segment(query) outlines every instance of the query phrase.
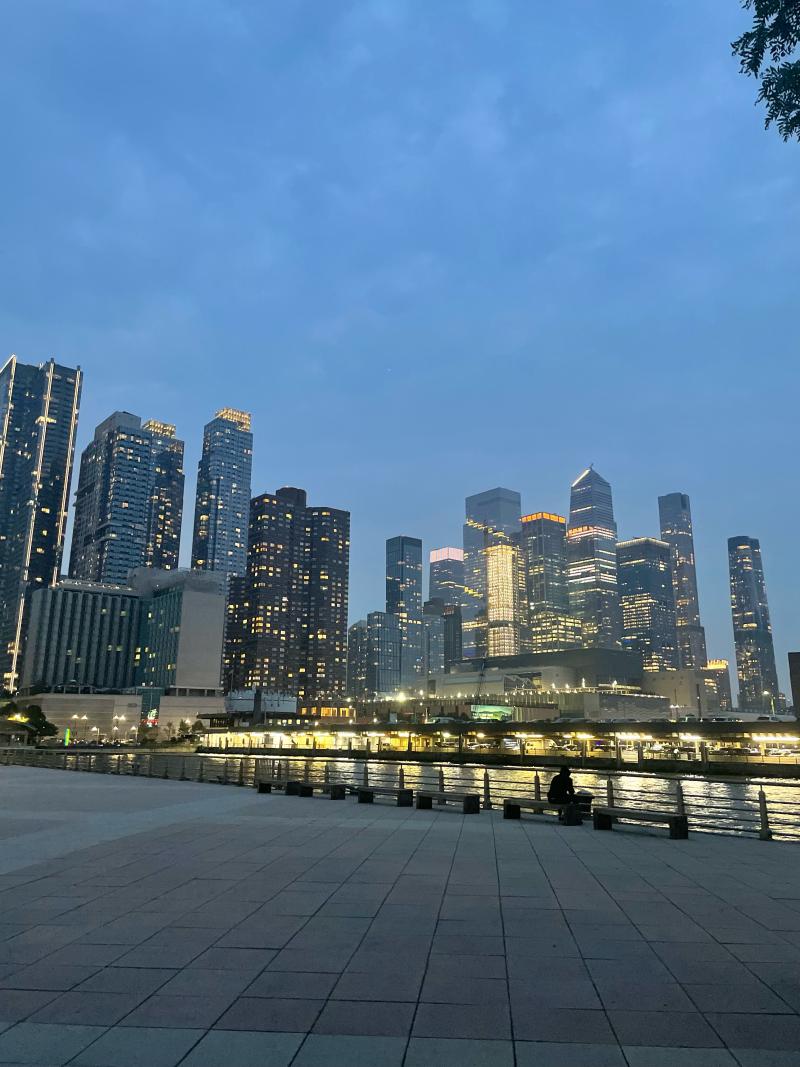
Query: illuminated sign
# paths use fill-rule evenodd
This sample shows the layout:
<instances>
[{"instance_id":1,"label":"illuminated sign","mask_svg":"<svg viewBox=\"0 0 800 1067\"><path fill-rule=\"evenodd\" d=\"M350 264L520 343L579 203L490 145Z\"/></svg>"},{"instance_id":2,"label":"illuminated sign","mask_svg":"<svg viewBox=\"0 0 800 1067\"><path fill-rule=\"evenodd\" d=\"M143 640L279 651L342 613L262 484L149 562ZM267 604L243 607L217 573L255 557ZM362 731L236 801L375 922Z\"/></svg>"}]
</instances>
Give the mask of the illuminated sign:
<instances>
[{"instance_id":1,"label":"illuminated sign","mask_svg":"<svg viewBox=\"0 0 800 1067\"><path fill-rule=\"evenodd\" d=\"M512 708L504 705L471 705L470 710L473 719L478 719L492 721L510 721L512 717Z\"/></svg>"}]
</instances>

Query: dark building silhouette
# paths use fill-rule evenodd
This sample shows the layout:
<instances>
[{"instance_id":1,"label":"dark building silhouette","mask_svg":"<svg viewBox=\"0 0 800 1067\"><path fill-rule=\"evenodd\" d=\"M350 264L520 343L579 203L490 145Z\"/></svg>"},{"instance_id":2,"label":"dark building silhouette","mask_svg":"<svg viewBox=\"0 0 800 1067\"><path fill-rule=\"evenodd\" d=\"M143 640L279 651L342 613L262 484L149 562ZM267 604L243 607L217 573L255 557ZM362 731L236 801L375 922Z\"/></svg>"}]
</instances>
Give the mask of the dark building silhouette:
<instances>
[{"instance_id":1,"label":"dark building silhouette","mask_svg":"<svg viewBox=\"0 0 800 1067\"><path fill-rule=\"evenodd\" d=\"M386 612L398 617L401 635L401 646L400 685L418 689L423 673L423 639L422 544L420 539L404 536L397 536L386 540Z\"/></svg>"},{"instance_id":2,"label":"dark building silhouette","mask_svg":"<svg viewBox=\"0 0 800 1067\"><path fill-rule=\"evenodd\" d=\"M800 652L790 652L788 655L790 679L793 707L795 717L800 718Z\"/></svg>"},{"instance_id":3,"label":"dark building silhouette","mask_svg":"<svg viewBox=\"0 0 800 1067\"><path fill-rule=\"evenodd\" d=\"M682 493L671 493L658 498L661 538L670 545L672 560L672 573L678 641L679 666L688 669L698 669L706 666L707 656L705 632L700 620L692 521L689 497Z\"/></svg>"},{"instance_id":4,"label":"dark building silhouette","mask_svg":"<svg viewBox=\"0 0 800 1067\"><path fill-rule=\"evenodd\" d=\"M367 681L369 657L368 625L366 620L359 620L348 628L347 667L347 697L354 699L363 699L368 696Z\"/></svg>"},{"instance_id":5,"label":"dark building silhouette","mask_svg":"<svg viewBox=\"0 0 800 1067\"><path fill-rule=\"evenodd\" d=\"M779 694L773 641L759 539L741 536L728 539L729 568L732 616L739 688L739 709L771 711L777 709Z\"/></svg>"},{"instance_id":6,"label":"dark building silhouette","mask_svg":"<svg viewBox=\"0 0 800 1067\"><path fill-rule=\"evenodd\" d=\"M347 656L347 616L349 569L349 512L328 508L308 507L304 490L288 487L253 498L250 507L246 613L234 612L237 627L244 630L241 655L244 687L296 695L303 703L345 695Z\"/></svg>"},{"instance_id":7,"label":"dark building silhouette","mask_svg":"<svg viewBox=\"0 0 800 1067\"><path fill-rule=\"evenodd\" d=\"M12 355L0 371L0 670L3 688L13 691L18 688L27 632L30 596L33 590L55 583L60 574L82 380L82 371L57 364L52 360L39 365L22 364Z\"/></svg>"},{"instance_id":8,"label":"dark building silhouette","mask_svg":"<svg viewBox=\"0 0 800 1067\"><path fill-rule=\"evenodd\" d=\"M527 604L530 650L538 652L552 651L580 646L582 642L582 623L570 614L566 545L566 518L552 513L538 512L521 517L521 542L525 579L525 595Z\"/></svg>"}]
</instances>

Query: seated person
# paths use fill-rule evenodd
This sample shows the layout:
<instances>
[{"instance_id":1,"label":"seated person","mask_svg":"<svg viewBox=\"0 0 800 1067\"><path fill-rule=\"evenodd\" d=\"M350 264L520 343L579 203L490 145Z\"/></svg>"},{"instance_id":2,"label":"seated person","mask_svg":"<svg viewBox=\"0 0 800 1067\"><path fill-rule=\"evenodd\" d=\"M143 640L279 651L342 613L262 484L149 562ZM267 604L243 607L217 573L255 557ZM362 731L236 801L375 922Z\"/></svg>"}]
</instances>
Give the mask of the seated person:
<instances>
[{"instance_id":1,"label":"seated person","mask_svg":"<svg viewBox=\"0 0 800 1067\"><path fill-rule=\"evenodd\" d=\"M575 801L575 790L568 766L562 766L558 774L553 777L549 787L547 797L549 802L553 804L567 804Z\"/></svg>"}]
</instances>

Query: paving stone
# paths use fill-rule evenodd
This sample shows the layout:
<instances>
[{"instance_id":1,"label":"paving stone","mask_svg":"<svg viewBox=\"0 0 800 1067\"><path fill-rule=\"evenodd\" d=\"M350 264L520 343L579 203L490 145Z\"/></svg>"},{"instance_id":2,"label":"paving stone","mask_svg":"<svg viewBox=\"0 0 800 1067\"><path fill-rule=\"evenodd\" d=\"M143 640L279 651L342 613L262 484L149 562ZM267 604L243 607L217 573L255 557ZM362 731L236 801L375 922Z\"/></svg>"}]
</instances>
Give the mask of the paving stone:
<instances>
[{"instance_id":1,"label":"paving stone","mask_svg":"<svg viewBox=\"0 0 800 1067\"><path fill-rule=\"evenodd\" d=\"M430 1067L433 1063L439 1067L513 1067L514 1061L513 1042L505 1040L472 1040L437 1038L412 1037L409 1043L404 1067Z\"/></svg>"},{"instance_id":2,"label":"paving stone","mask_svg":"<svg viewBox=\"0 0 800 1067\"><path fill-rule=\"evenodd\" d=\"M612 1011L608 1011L608 1017L621 1045L627 1046L652 1045L674 1047L719 1047L723 1043L701 1013L697 1012Z\"/></svg>"},{"instance_id":3,"label":"paving stone","mask_svg":"<svg viewBox=\"0 0 800 1067\"><path fill-rule=\"evenodd\" d=\"M200 1029L158 1029L114 1027L105 1032L75 1059L70 1062L77 1067L140 1067L145 1064L149 1067L175 1067L206 1032Z\"/></svg>"},{"instance_id":4,"label":"paving stone","mask_svg":"<svg viewBox=\"0 0 800 1067\"><path fill-rule=\"evenodd\" d=\"M173 969L159 968L107 967L97 972L78 986L77 992L139 993L146 995L153 993L178 973Z\"/></svg>"},{"instance_id":5,"label":"paving stone","mask_svg":"<svg viewBox=\"0 0 800 1067\"><path fill-rule=\"evenodd\" d=\"M622 1047L629 1067L737 1067L736 1061L729 1051L722 1049L699 1049L648 1047Z\"/></svg>"},{"instance_id":6,"label":"paving stone","mask_svg":"<svg viewBox=\"0 0 800 1067\"><path fill-rule=\"evenodd\" d=\"M48 958L20 970L16 970L0 981L0 988L6 989L68 991L97 972L98 966L52 964Z\"/></svg>"},{"instance_id":7,"label":"paving stone","mask_svg":"<svg viewBox=\"0 0 800 1067\"><path fill-rule=\"evenodd\" d=\"M422 978L420 973L398 973L374 972L370 973L348 972L339 978L331 995L334 1000L397 1002L416 1002L419 998Z\"/></svg>"},{"instance_id":8,"label":"paving stone","mask_svg":"<svg viewBox=\"0 0 800 1067\"><path fill-rule=\"evenodd\" d=\"M284 1034L263 1032L227 1031L216 1030L206 1034L181 1062L181 1067L219 1067L224 1064L230 1064L236 1067L288 1067L300 1046L304 1035L291 1033Z\"/></svg>"},{"instance_id":9,"label":"paving stone","mask_svg":"<svg viewBox=\"0 0 800 1067\"><path fill-rule=\"evenodd\" d=\"M339 1001L329 1000L323 1009L313 1028L313 1033L330 1034L403 1037L409 1034L414 1013L414 1006L410 1004L398 1003Z\"/></svg>"},{"instance_id":10,"label":"paving stone","mask_svg":"<svg viewBox=\"0 0 800 1067\"><path fill-rule=\"evenodd\" d=\"M514 1013L514 1035L516 1040L558 1043L617 1044L617 1040L612 1030L605 1012L600 1010L570 1009L548 1008L546 1012L526 1013Z\"/></svg>"},{"instance_id":11,"label":"paving stone","mask_svg":"<svg viewBox=\"0 0 800 1067\"><path fill-rule=\"evenodd\" d=\"M215 1023L215 1028L226 1030L258 1030L282 1032L309 1032L316 1021L325 1002L321 1000L254 997L244 997L236 1000Z\"/></svg>"},{"instance_id":12,"label":"paving stone","mask_svg":"<svg viewBox=\"0 0 800 1067\"><path fill-rule=\"evenodd\" d=\"M90 1026L37 1024L28 1022L18 1024L0 1034L0 1064L44 1064L63 1065L103 1033L103 1028Z\"/></svg>"},{"instance_id":13,"label":"paving stone","mask_svg":"<svg viewBox=\"0 0 800 1067\"><path fill-rule=\"evenodd\" d=\"M296 1057L292 1062L292 1067L333 1067L340 1064L350 1067L401 1067L406 1050L406 1037L390 1037L310 1034L306 1038Z\"/></svg>"},{"instance_id":14,"label":"paving stone","mask_svg":"<svg viewBox=\"0 0 800 1067\"><path fill-rule=\"evenodd\" d=\"M800 1047L800 1017L787 1015L707 1013L706 1017L711 1026L716 1030L727 1047L754 1049L797 1051Z\"/></svg>"},{"instance_id":15,"label":"paving stone","mask_svg":"<svg viewBox=\"0 0 800 1067\"><path fill-rule=\"evenodd\" d=\"M567 1046L559 1043L533 1042L515 1041L516 1067L628 1067L621 1049L610 1045L572 1044Z\"/></svg>"},{"instance_id":16,"label":"paving stone","mask_svg":"<svg viewBox=\"0 0 800 1067\"><path fill-rule=\"evenodd\" d=\"M336 974L301 972L275 971L265 971L249 984L245 990L247 997L272 997L292 999L311 999L324 1000L328 998L337 982Z\"/></svg>"},{"instance_id":17,"label":"paving stone","mask_svg":"<svg viewBox=\"0 0 800 1067\"><path fill-rule=\"evenodd\" d=\"M420 1003L414 1020L413 1037L428 1037L490 1039L510 1039L511 1035L509 1006L503 1003L477 1004L430 1004Z\"/></svg>"},{"instance_id":18,"label":"paving stone","mask_svg":"<svg viewBox=\"0 0 800 1067\"><path fill-rule=\"evenodd\" d=\"M172 1027L192 1029L197 1028L209 1029L236 998L234 994L219 994L200 996L172 996L155 993L121 1019L121 1025L127 1027Z\"/></svg>"}]
</instances>

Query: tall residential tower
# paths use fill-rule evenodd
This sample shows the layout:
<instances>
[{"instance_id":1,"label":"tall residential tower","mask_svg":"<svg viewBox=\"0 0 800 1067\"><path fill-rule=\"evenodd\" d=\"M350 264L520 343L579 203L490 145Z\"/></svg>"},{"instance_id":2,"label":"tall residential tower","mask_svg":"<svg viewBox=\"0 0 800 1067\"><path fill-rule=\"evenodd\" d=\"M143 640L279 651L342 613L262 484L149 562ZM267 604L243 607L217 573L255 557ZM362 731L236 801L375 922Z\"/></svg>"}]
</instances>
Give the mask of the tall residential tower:
<instances>
[{"instance_id":1,"label":"tall residential tower","mask_svg":"<svg viewBox=\"0 0 800 1067\"><path fill-rule=\"evenodd\" d=\"M519 492L499 487L466 498L466 519L463 529L464 569L463 628L463 654L465 658L480 658L490 655L514 654L519 652L521 596L520 580L522 573L519 544L521 504Z\"/></svg>"},{"instance_id":2,"label":"tall residential tower","mask_svg":"<svg viewBox=\"0 0 800 1067\"><path fill-rule=\"evenodd\" d=\"M689 669L697 669L706 667L707 659L705 632L700 620L691 512L689 497L682 493L671 493L658 498L661 538L669 544L672 558L672 576L678 637L679 667Z\"/></svg>"},{"instance_id":3,"label":"tall residential tower","mask_svg":"<svg viewBox=\"0 0 800 1067\"><path fill-rule=\"evenodd\" d=\"M12 355L0 371L0 668L2 687L13 692L18 687L27 630L31 591L56 582L60 573L82 381L82 371L57 364L52 360L37 366L22 363Z\"/></svg>"},{"instance_id":4,"label":"tall residential tower","mask_svg":"<svg viewBox=\"0 0 800 1067\"><path fill-rule=\"evenodd\" d=\"M253 439L250 414L224 407L204 429L202 452L198 470L192 551L192 568L219 571L238 576L244 575L247 568L247 545L251 481Z\"/></svg>"},{"instance_id":5,"label":"tall residential tower","mask_svg":"<svg viewBox=\"0 0 800 1067\"><path fill-rule=\"evenodd\" d=\"M419 687L423 670L423 605L422 582L422 540L405 536L397 536L386 540L386 612L398 617L401 639L400 684L405 687Z\"/></svg>"},{"instance_id":6,"label":"tall residential tower","mask_svg":"<svg viewBox=\"0 0 800 1067\"><path fill-rule=\"evenodd\" d=\"M622 644L624 648L641 654L644 670L668 670L678 668L676 622L670 544L647 536L618 542L618 578L622 620Z\"/></svg>"}]
</instances>

